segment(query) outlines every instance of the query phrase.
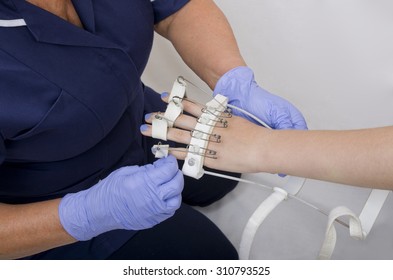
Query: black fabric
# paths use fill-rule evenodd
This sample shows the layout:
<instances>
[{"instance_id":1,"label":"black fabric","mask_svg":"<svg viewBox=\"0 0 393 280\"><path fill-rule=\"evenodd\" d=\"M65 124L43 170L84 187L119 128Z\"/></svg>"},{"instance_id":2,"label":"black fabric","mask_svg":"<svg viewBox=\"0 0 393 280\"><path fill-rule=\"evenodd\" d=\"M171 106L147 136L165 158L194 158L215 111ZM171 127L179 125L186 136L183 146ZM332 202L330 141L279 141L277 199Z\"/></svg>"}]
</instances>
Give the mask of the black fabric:
<instances>
[{"instance_id":1,"label":"black fabric","mask_svg":"<svg viewBox=\"0 0 393 280\"><path fill-rule=\"evenodd\" d=\"M175 10L176 11L180 9L186 4L190 1L188 0L155 0L157 1L152 1L152 5L154 10L154 23L157 23L169 16L173 14Z\"/></svg>"},{"instance_id":2,"label":"black fabric","mask_svg":"<svg viewBox=\"0 0 393 280\"><path fill-rule=\"evenodd\" d=\"M4 144L4 140L2 136L1 135L0 133L0 165L1 165L5 158L6 149L5 148Z\"/></svg>"},{"instance_id":3,"label":"black fabric","mask_svg":"<svg viewBox=\"0 0 393 280\"><path fill-rule=\"evenodd\" d=\"M238 255L234 247L216 226L202 214L189 206L183 204L173 217L150 229L146 230L140 231L117 251L109 257L109 259L118 260L177 260L215 260L238 259Z\"/></svg>"}]
</instances>

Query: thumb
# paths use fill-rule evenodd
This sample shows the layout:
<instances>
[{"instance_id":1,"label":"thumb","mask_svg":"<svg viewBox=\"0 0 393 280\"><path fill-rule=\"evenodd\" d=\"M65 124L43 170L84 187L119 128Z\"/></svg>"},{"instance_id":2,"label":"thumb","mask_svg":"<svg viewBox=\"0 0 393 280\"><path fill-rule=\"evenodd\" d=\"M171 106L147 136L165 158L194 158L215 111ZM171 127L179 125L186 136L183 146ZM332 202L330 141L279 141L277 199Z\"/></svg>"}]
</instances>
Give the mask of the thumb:
<instances>
[{"instance_id":1,"label":"thumb","mask_svg":"<svg viewBox=\"0 0 393 280\"><path fill-rule=\"evenodd\" d=\"M178 170L175 176L169 181L161 185L160 190L160 195L163 200L167 200L173 197L180 195L183 189L184 185L184 178L183 173L179 170Z\"/></svg>"},{"instance_id":2,"label":"thumb","mask_svg":"<svg viewBox=\"0 0 393 280\"><path fill-rule=\"evenodd\" d=\"M303 116L300 112L300 111L293 107L291 107L290 110L293 124L295 129L300 129L307 130L307 124Z\"/></svg>"},{"instance_id":3,"label":"thumb","mask_svg":"<svg viewBox=\"0 0 393 280\"><path fill-rule=\"evenodd\" d=\"M273 106L271 110L271 112L272 126L273 129L292 129L293 127L291 120L291 117L288 109L284 107L281 107Z\"/></svg>"},{"instance_id":4,"label":"thumb","mask_svg":"<svg viewBox=\"0 0 393 280\"><path fill-rule=\"evenodd\" d=\"M146 176L156 185L160 185L169 181L176 175L179 169L178 167L178 163L175 157L171 155L165 158L162 158L153 163L153 165L146 166Z\"/></svg>"}]
</instances>

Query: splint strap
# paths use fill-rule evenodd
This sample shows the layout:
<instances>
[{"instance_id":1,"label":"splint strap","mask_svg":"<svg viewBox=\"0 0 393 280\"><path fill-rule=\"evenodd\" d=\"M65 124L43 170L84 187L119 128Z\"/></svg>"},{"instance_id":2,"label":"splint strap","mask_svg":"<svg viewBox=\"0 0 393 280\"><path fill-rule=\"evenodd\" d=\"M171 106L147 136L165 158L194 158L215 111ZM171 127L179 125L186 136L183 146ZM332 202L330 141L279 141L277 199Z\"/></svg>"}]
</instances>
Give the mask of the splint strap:
<instances>
[{"instance_id":1,"label":"splint strap","mask_svg":"<svg viewBox=\"0 0 393 280\"><path fill-rule=\"evenodd\" d=\"M317 259L330 259L335 247L337 235L334 223L335 220L341 217L348 216L349 218L349 223L350 237L360 240L364 239L365 237L363 234L362 226L360 220L352 211L347 208L343 206L340 206L333 209L329 214L328 218L328 222L325 234L325 238Z\"/></svg>"},{"instance_id":2,"label":"splint strap","mask_svg":"<svg viewBox=\"0 0 393 280\"><path fill-rule=\"evenodd\" d=\"M249 259L251 249L254 238L257 231L259 227L265 219L281 202L287 198L288 193L284 190L280 188L274 188L274 192L267 198L262 202L249 219L243 231L239 248L239 258L242 260Z\"/></svg>"},{"instance_id":3,"label":"splint strap","mask_svg":"<svg viewBox=\"0 0 393 280\"><path fill-rule=\"evenodd\" d=\"M385 190L373 189L370 194L358 218L352 211L345 207L337 207L332 210L329 215L327 227L325 234L325 239L319 254L318 259L330 259L335 248L336 240L336 231L332 222L340 217L345 216L349 216L349 228L351 237L360 240L364 240L370 232L383 206L390 191Z\"/></svg>"},{"instance_id":4,"label":"splint strap","mask_svg":"<svg viewBox=\"0 0 393 280\"><path fill-rule=\"evenodd\" d=\"M374 189L373 189L370 194L368 200L367 200L361 213L359 216L362 226L364 235L367 236L371 230L387 198L387 197L391 191L386 190Z\"/></svg>"}]
</instances>

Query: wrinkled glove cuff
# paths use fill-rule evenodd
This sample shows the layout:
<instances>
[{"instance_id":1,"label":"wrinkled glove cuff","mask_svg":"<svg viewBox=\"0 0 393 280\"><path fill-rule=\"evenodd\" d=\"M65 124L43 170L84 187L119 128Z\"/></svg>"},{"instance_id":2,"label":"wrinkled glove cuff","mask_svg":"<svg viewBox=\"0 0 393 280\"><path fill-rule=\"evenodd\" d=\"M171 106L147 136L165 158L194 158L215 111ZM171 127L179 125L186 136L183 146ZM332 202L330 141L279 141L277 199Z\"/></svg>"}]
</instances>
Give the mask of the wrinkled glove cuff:
<instances>
[{"instance_id":1,"label":"wrinkled glove cuff","mask_svg":"<svg viewBox=\"0 0 393 280\"><path fill-rule=\"evenodd\" d=\"M219 94L226 96L231 100L236 97L231 95L236 92L238 94L244 93L244 91L239 89L245 86L248 87L254 82L254 74L251 68L244 66L239 66L230 70L220 77L214 89L214 95Z\"/></svg>"},{"instance_id":2,"label":"wrinkled glove cuff","mask_svg":"<svg viewBox=\"0 0 393 280\"><path fill-rule=\"evenodd\" d=\"M91 228L91 225L89 223L84 205L85 201L85 193L87 191L81 191L77 193L68 194L61 199L58 210L59 214L60 222L67 233L71 235L74 238L79 241L84 241L89 240L94 237L102 233L97 229Z\"/></svg>"}]
</instances>

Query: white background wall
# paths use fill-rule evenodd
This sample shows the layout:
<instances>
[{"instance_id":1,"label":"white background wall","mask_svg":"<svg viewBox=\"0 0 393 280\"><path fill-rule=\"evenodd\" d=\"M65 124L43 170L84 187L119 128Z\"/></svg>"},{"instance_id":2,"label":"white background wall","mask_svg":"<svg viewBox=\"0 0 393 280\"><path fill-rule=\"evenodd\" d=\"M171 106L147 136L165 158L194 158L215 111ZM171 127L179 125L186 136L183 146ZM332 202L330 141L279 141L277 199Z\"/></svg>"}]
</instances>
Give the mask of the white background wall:
<instances>
[{"instance_id":1,"label":"white background wall","mask_svg":"<svg viewBox=\"0 0 393 280\"><path fill-rule=\"evenodd\" d=\"M215 0L219 7L223 10L232 26L243 56L255 73L257 81L266 89L291 101L303 112L310 129L349 129L393 125L393 0ZM254 258L285 259L314 258L323 239L326 218L294 203L290 202L273 213L256 238ZM341 231L334 258L393 259L393 200L391 194L371 235L362 243L351 240L345 230ZM239 186L235 191L217 204L202 211L219 225L237 247L242 229L250 214L267 195L249 186ZM159 91L169 90L176 76L182 75L207 88L183 63L167 41L157 36L151 58L143 78L146 83ZM355 187L333 184L309 179L300 195L325 209L345 204L359 213L370 190ZM258 177L264 182L279 185L283 183L275 176L263 174ZM234 219L239 224L233 225Z\"/></svg>"},{"instance_id":2,"label":"white background wall","mask_svg":"<svg viewBox=\"0 0 393 280\"><path fill-rule=\"evenodd\" d=\"M232 26L243 56L248 64L255 72L257 81L268 90L288 99L302 111L311 129L346 129L389 125L393 125L393 14L393 1L388 0L215 0L226 15ZM144 77L145 81L159 91L169 90L174 77L180 74L198 80L191 75L172 48L170 44L161 38L157 38L151 60Z\"/></svg>"}]
</instances>

